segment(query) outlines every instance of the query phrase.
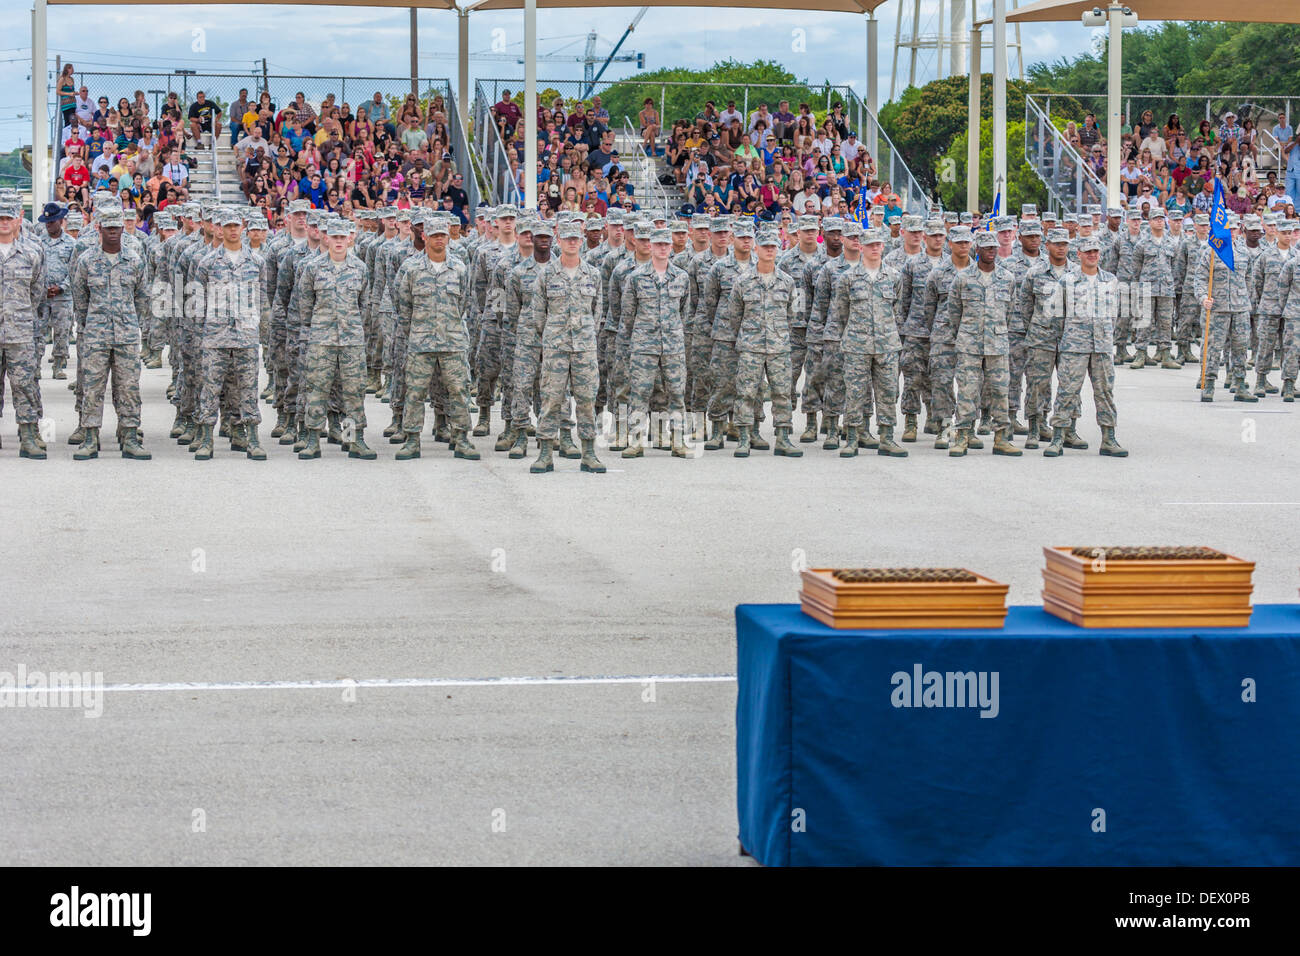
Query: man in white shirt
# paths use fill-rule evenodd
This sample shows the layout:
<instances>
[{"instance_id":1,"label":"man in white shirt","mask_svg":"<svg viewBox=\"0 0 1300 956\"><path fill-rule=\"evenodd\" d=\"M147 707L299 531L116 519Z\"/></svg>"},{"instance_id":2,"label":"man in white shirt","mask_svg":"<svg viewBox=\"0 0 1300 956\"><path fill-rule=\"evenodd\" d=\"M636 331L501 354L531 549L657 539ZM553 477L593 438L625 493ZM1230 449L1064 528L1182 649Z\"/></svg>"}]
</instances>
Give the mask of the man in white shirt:
<instances>
[{"instance_id":1,"label":"man in white shirt","mask_svg":"<svg viewBox=\"0 0 1300 956\"><path fill-rule=\"evenodd\" d=\"M861 144L858 143L855 131L850 131L849 136L840 144L841 148L841 154L847 163L853 163L856 159L861 148Z\"/></svg>"},{"instance_id":2,"label":"man in white shirt","mask_svg":"<svg viewBox=\"0 0 1300 956\"><path fill-rule=\"evenodd\" d=\"M88 127L93 120L96 108L94 102L90 99L87 87L82 86L74 100L76 117Z\"/></svg>"},{"instance_id":3,"label":"man in white shirt","mask_svg":"<svg viewBox=\"0 0 1300 956\"><path fill-rule=\"evenodd\" d=\"M744 115L736 109L736 105L734 100L729 100L727 104L727 109L719 115L719 128L726 129L733 120L737 120L743 124L745 120Z\"/></svg>"}]
</instances>

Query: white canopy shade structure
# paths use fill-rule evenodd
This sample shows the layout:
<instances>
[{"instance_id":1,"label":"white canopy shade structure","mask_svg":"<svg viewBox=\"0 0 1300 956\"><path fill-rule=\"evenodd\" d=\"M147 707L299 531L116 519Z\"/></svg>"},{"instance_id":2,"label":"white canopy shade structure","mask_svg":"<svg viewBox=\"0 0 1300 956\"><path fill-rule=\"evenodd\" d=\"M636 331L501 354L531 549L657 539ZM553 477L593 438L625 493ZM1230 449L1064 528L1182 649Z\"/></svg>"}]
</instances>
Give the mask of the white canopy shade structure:
<instances>
[{"instance_id":1,"label":"white canopy shade structure","mask_svg":"<svg viewBox=\"0 0 1300 956\"><path fill-rule=\"evenodd\" d=\"M458 4L452 0L275 0L287 6L333 5L338 6L416 8L456 11L458 15L458 102L463 128L467 119L468 85L468 14L474 11L525 10L525 99L522 109L525 121L525 169L532 171L536 165L536 79L537 49L536 16L538 8L557 9L700 6L776 10L792 10L789 0L708 0L688 5L679 0L487 0L470 0ZM48 139L46 90L42 80L47 60L46 17L48 4L98 6L145 5L157 0L33 0L32 43L33 197L48 195L49 173L47 166ZM887 0L803 0L796 7L802 11L855 13L867 16L866 61L866 103L871 114L865 142L870 153L876 155L877 63L878 33L874 11ZM196 5L238 5L242 0L171 0L169 6ZM537 193L536 177L525 174L525 205L536 207Z\"/></svg>"},{"instance_id":2,"label":"white canopy shade structure","mask_svg":"<svg viewBox=\"0 0 1300 956\"><path fill-rule=\"evenodd\" d=\"M1092 0L1039 0L1011 13L1006 19L1010 22L1039 22L1080 21L1085 14L1098 10L1107 15L1110 36L1108 64L1107 204L1117 208L1120 202L1119 163L1119 145L1121 122L1122 15L1127 12L1145 21L1175 20L1180 21L1300 23L1300 4L1278 0L1242 0L1229 4L1216 0L1134 0L1127 4L1096 2Z\"/></svg>"}]
</instances>

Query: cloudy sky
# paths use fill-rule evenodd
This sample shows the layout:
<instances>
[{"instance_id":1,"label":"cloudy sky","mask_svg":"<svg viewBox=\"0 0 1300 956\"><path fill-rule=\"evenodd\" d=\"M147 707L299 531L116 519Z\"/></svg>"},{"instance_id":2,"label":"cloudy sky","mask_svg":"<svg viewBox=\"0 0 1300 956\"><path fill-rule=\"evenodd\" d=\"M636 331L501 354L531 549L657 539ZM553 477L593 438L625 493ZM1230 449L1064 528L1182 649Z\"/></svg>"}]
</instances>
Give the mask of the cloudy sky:
<instances>
[{"instance_id":1,"label":"cloudy sky","mask_svg":"<svg viewBox=\"0 0 1300 956\"><path fill-rule=\"evenodd\" d=\"M408 11L326 6L304 7L268 3L238 6L121 6L115 7L49 6L49 70L56 52L82 69L116 72L186 68L213 73L251 72L266 57L271 74L406 75L409 67ZM622 49L645 53L648 70L672 65L703 69L721 58L777 60L798 77L865 88L865 18L849 14L686 8L651 8ZM8 49L0 49L0 151L30 141L30 3L23 0L0 0L0 22L17 27L3 33ZM539 11L539 52L581 55L585 34L593 29L603 38L598 50L608 52L636 11L617 9ZM423 10L418 17L423 77L455 77L456 17L450 12ZM1026 64L1073 55L1088 49L1094 32L1076 23L1027 26L1021 32ZM521 51L523 16L519 11L471 14L470 51ZM895 27L901 0L891 0L877 12L880 21L879 88L882 101L888 97ZM472 61L471 77L521 77L523 67L511 61ZM540 64L541 79L581 79L580 62ZM935 32L937 2L923 2L921 33ZM619 78L636 72L631 64L612 64L604 77ZM933 53L928 54L921 73L934 76ZM115 100L125 90L106 91ZM992 6L985 0L980 16Z\"/></svg>"}]
</instances>

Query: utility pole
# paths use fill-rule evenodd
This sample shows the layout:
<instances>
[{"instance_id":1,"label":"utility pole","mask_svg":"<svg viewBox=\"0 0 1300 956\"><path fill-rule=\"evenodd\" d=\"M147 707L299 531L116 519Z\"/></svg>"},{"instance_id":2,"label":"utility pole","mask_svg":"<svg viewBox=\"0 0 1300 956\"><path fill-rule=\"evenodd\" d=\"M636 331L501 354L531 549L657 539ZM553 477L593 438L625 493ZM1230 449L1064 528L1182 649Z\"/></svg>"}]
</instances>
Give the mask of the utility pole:
<instances>
[{"instance_id":1,"label":"utility pole","mask_svg":"<svg viewBox=\"0 0 1300 956\"><path fill-rule=\"evenodd\" d=\"M411 90L413 94L419 95L418 84L418 21L417 16L418 8L412 7L410 11L410 74Z\"/></svg>"}]
</instances>

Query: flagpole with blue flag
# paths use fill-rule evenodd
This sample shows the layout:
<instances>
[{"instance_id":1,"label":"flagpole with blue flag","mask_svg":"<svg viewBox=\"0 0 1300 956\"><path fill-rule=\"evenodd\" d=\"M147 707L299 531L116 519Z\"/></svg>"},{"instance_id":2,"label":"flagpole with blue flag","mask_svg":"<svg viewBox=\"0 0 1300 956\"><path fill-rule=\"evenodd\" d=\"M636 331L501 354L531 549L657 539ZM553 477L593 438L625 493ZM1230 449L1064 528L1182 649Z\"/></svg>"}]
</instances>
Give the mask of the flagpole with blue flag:
<instances>
[{"instance_id":1,"label":"flagpole with blue flag","mask_svg":"<svg viewBox=\"0 0 1300 956\"><path fill-rule=\"evenodd\" d=\"M1207 241L1210 247L1230 270L1235 272L1235 264L1231 233L1228 227L1227 211L1225 207L1222 182L1216 178L1212 205L1210 231ZM1204 326L1200 386L1204 390L1206 379L1207 359L1212 306L1207 306ZM1213 299L1214 264L1211 258L1206 299Z\"/></svg>"}]
</instances>

